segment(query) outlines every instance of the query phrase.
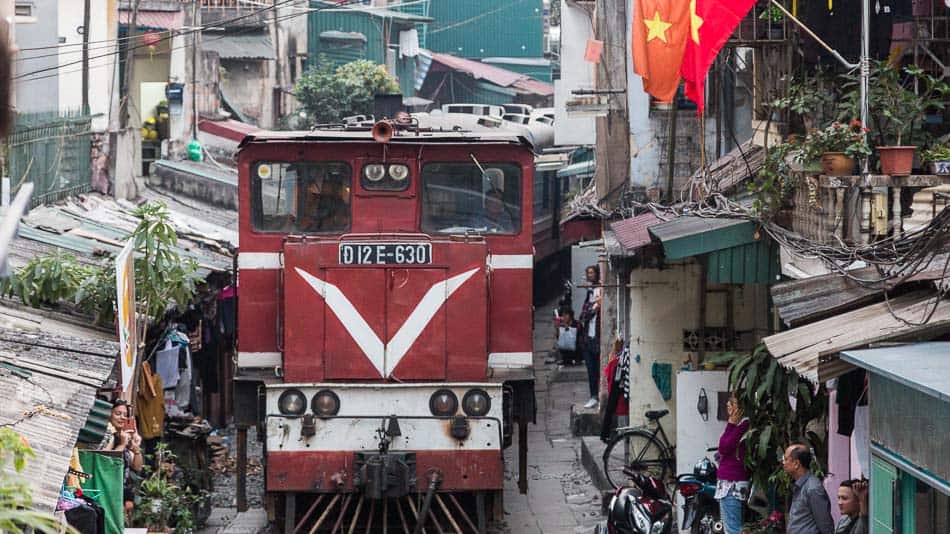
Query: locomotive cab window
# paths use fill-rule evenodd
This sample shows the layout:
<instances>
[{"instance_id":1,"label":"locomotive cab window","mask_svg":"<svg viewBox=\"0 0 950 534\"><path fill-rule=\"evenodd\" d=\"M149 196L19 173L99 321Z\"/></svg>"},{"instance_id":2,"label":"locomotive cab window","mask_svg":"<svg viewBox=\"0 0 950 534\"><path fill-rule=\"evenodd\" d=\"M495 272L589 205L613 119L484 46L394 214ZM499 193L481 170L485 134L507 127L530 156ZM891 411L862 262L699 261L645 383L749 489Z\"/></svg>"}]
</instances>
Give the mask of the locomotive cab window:
<instances>
[{"instance_id":1,"label":"locomotive cab window","mask_svg":"<svg viewBox=\"0 0 950 534\"><path fill-rule=\"evenodd\" d=\"M477 165L473 162L456 163L430 163L423 166L421 176L422 190L422 231L436 233L453 233L476 232L490 234L517 234L521 227L521 168L515 164L483 162Z\"/></svg>"},{"instance_id":2,"label":"locomotive cab window","mask_svg":"<svg viewBox=\"0 0 950 534\"><path fill-rule=\"evenodd\" d=\"M352 172L350 166L343 162L257 162L252 167L252 219L254 228L258 231L292 233L339 233L349 229L351 222L351 190Z\"/></svg>"}]
</instances>

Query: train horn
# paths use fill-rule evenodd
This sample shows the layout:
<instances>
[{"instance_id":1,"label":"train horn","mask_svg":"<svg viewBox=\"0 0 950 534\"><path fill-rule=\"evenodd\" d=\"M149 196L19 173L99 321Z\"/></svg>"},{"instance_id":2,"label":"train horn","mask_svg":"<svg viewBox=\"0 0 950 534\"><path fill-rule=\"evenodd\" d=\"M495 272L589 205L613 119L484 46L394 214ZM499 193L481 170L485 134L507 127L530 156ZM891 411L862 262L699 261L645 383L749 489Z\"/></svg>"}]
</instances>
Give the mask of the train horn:
<instances>
[{"instance_id":1,"label":"train horn","mask_svg":"<svg viewBox=\"0 0 950 534\"><path fill-rule=\"evenodd\" d=\"M391 139L394 133L395 128L392 122L387 120L380 120L372 127L372 137L377 142L384 143L388 143Z\"/></svg>"}]
</instances>

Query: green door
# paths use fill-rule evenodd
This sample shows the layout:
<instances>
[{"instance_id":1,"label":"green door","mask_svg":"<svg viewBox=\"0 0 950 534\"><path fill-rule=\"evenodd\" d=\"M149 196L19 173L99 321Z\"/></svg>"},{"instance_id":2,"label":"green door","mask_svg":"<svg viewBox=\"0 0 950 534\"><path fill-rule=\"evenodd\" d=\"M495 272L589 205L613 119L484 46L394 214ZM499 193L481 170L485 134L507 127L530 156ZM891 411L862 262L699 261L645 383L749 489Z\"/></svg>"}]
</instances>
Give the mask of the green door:
<instances>
[{"instance_id":1,"label":"green door","mask_svg":"<svg viewBox=\"0 0 950 534\"><path fill-rule=\"evenodd\" d=\"M897 490L898 471L895 466L880 458L872 455L871 490L871 534L889 534L895 532L895 494Z\"/></svg>"}]
</instances>

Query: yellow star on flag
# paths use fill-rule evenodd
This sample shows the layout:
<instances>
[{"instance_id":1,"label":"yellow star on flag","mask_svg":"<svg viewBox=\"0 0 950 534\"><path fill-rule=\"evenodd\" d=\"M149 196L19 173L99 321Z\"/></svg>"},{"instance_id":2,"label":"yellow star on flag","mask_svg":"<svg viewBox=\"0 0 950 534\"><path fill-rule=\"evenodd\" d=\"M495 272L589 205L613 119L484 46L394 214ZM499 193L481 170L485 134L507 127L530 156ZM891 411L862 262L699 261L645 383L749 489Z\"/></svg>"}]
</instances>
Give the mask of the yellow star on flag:
<instances>
[{"instance_id":1,"label":"yellow star on flag","mask_svg":"<svg viewBox=\"0 0 950 534\"><path fill-rule=\"evenodd\" d=\"M643 21L648 29L648 34L646 40L648 42L654 39L660 39L663 43L668 43L665 33L666 31L672 24L667 22L662 21L658 9L652 19L644 19Z\"/></svg>"},{"instance_id":2,"label":"yellow star on flag","mask_svg":"<svg viewBox=\"0 0 950 534\"><path fill-rule=\"evenodd\" d=\"M698 32L703 23L703 19L696 14L696 4L697 0L690 0L690 24L691 38L696 44L700 44L699 34Z\"/></svg>"}]
</instances>

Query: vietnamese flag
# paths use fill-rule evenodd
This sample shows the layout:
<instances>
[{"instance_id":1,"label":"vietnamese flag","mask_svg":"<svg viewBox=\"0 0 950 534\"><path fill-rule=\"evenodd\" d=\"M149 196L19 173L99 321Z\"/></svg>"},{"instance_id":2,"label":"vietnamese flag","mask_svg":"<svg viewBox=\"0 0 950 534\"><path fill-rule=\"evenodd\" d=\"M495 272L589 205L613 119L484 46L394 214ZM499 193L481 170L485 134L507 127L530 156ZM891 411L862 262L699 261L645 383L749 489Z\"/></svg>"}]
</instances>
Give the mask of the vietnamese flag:
<instances>
[{"instance_id":1,"label":"vietnamese flag","mask_svg":"<svg viewBox=\"0 0 950 534\"><path fill-rule=\"evenodd\" d=\"M662 102L671 102L678 88L680 80L680 72L689 29L689 12L687 3L683 0L635 0L632 33L632 52L635 72L642 77L644 90Z\"/></svg>"},{"instance_id":2,"label":"vietnamese flag","mask_svg":"<svg viewBox=\"0 0 950 534\"><path fill-rule=\"evenodd\" d=\"M689 0L689 17L690 35L686 42L684 57L681 66L681 73L685 81L685 95L697 104L699 114L703 114L704 104L705 79L710 66L741 20L748 12L754 4L756 0Z\"/></svg>"}]
</instances>

